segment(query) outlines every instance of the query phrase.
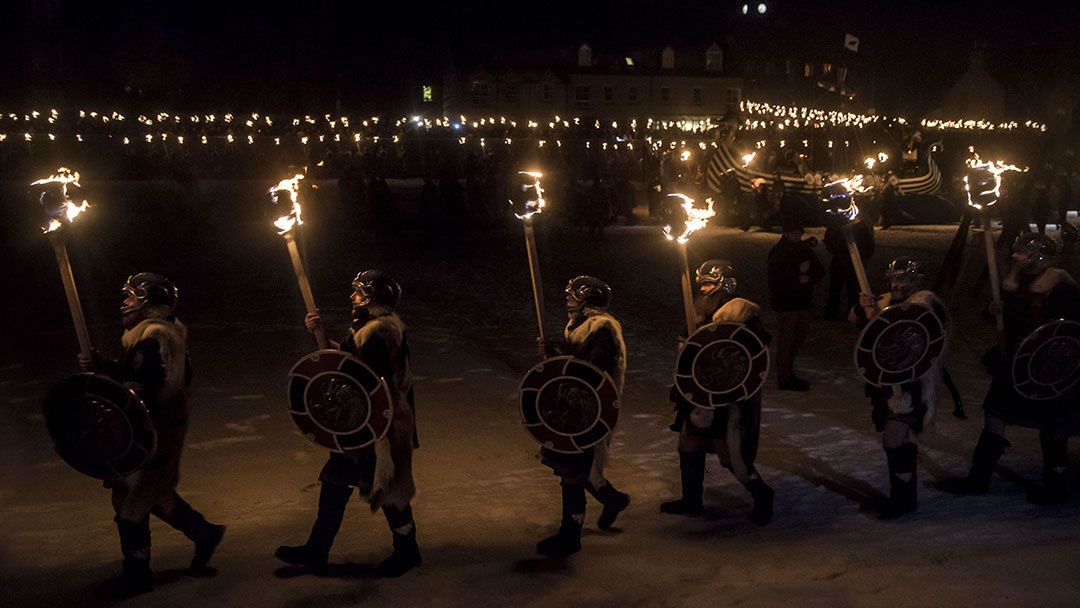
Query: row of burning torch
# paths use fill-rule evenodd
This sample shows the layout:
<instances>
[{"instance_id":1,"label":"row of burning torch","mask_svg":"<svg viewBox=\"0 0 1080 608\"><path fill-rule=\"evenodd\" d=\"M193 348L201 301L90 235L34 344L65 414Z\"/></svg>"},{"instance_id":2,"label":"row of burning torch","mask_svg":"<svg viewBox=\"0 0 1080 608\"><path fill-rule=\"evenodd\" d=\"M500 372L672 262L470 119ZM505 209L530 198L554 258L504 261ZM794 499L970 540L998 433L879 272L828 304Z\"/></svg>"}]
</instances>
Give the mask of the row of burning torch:
<instances>
[{"instance_id":1,"label":"row of burning torch","mask_svg":"<svg viewBox=\"0 0 1080 608\"><path fill-rule=\"evenodd\" d=\"M48 218L43 230L53 243L81 352L89 358L91 346L65 242L65 229L90 207L86 200L76 204L71 197L71 187L80 187L78 172L61 167L50 177L35 181L30 186L40 188L38 199ZM981 214L997 319L998 338L1003 340L999 279L988 209L1000 198L1002 174L1007 171L1027 171L1000 161L984 162L972 149L973 157L966 162L968 168L964 177L969 205ZM663 229L663 236L677 246L681 263L681 284L688 335L693 334L697 326L693 303L690 272L686 248L692 234L705 227L715 214L712 198L707 198L703 207L692 198L680 192L668 196L678 203L672 207L674 217ZM295 237L296 229L303 224L300 182L305 176L299 173L280 181L268 190L273 204L285 212L273 223L286 244L306 308L310 312L316 312L315 301ZM832 220L840 223L862 292L873 294L850 227L860 216L854 196L867 191L862 174L828 183L823 190L823 202L827 213ZM521 171L522 189L525 201L515 216L522 221L540 338L544 338L542 289L533 222L546 206L540 171ZM315 336L319 349L328 348L328 341L320 328Z\"/></svg>"}]
</instances>

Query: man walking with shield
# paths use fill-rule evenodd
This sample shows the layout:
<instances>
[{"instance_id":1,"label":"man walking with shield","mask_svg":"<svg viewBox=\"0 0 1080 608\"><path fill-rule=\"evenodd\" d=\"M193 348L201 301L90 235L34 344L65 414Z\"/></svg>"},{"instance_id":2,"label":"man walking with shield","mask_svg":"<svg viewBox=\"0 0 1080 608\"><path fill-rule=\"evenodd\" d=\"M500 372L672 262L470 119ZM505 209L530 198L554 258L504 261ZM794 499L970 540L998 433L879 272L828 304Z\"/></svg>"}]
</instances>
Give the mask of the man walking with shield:
<instances>
[{"instance_id":1,"label":"man walking with shield","mask_svg":"<svg viewBox=\"0 0 1080 608\"><path fill-rule=\"evenodd\" d=\"M997 345L984 354L983 361L993 379L984 403L985 423L972 457L972 465L966 478L951 479L947 489L960 493L982 494L988 491L990 480L999 459L1010 444L1004 436L1006 424L1038 429L1043 458L1043 485L1028 494L1028 500L1043 507L1058 504L1066 500L1065 471L1068 462L1067 439L1080 430L1080 393L1077 382L1080 378L1080 350L1076 346L1080 337L1080 288L1068 272L1055 266L1056 242L1042 233L1028 233L1018 237L1012 247L1011 266L1001 283L1002 297L1001 309L990 311L1004 316L1004 351Z\"/></svg>"},{"instance_id":2,"label":"man walking with shield","mask_svg":"<svg viewBox=\"0 0 1080 608\"><path fill-rule=\"evenodd\" d=\"M565 556L581 550L580 537L586 510L586 490L604 505L598 524L601 529L610 529L618 515L629 505L630 497L616 489L604 476L604 466L608 457L610 438L610 433L594 445L572 453L559 452L545 447L541 448L542 462L560 477L562 490L562 519L558 533L537 543L537 553L552 556ZM590 276L579 276L570 281L565 289L568 320L564 333L565 342L541 341L542 354L546 357L571 354L574 359L587 362L614 380L616 393L621 397L626 367L626 349L620 323L607 311L611 298L611 288L600 279ZM597 405L584 397L579 404L590 411ZM578 389L572 387L561 399L570 402ZM590 417L582 412L568 412L573 416ZM603 404L599 416L604 417Z\"/></svg>"},{"instance_id":3,"label":"man walking with shield","mask_svg":"<svg viewBox=\"0 0 1080 608\"><path fill-rule=\"evenodd\" d=\"M890 492L888 500L880 507L880 518L895 518L917 509L917 476L918 446L908 439L932 427L936 411L935 407L950 327L949 317L942 301L931 291L923 289L923 271L918 260L902 255L891 262L886 270L890 291L878 297L863 293L859 297L859 304L850 309L848 320L864 327L856 349L856 362L867 381L865 392L872 404L872 417L876 430L881 433L889 470Z\"/></svg>"},{"instance_id":4,"label":"man walking with shield","mask_svg":"<svg viewBox=\"0 0 1080 608\"><path fill-rule=\"evenodd\" d=\"M129 277L123 287L122 321L125 329L121 342L126 352L118 361L105 359L95 350L90 357L79 354L79 363L84 371L98 371L134 390L147 406L157 435L157 447L143 468L120 479L106 480L105 486L112 489L112 502L124 559L121 583L125 594L138 594L153 587L153 574L149 564L151 547L149 515L153 514L181 532L196 544L191 566L192 575L206 574L208 562L225 533L225 526L211 524L177 494L181 453L188 425L188 387L192 374L186 346L187 329L174 315L178 291L168 278L152 273L139 273Z\"/></svg>"},{"instance_id":5,"label":"man walking with shield","mask_svg":"<svg viewBox=\"0 0 1080 608\"><path fill-rule=\"evenodd\" d=\"M410 500L416 492L412 476L412 452L417 446L409 352L404 323L394 311L402 293L399 284L382 271L370 270L358 274L352 283L352 324L347 337L340 344L331 342L331 347L342 349L356 357L386 382L392 407L392 419L384 435L357 448L331 452L319 478L322 483L316 520L306 543L298 546L280 546L274 554L286 563L303 566L315 572L325 571L329 553L355 486L370 504L372 511L382 509L393 536L393 553L376 567L382 577L396 577L421 564ZM356 391L342 385L328 389L342 394L326 396L326 401L338 401L345 405L362 400L369 410L376 409L370 400L358 399ZM313 333L322 328L320 314L315 312L306 314L305 327ZM318 351L322 355L331 351Z\"/></svg>"},{"instance_id":6,"label":"man walking with shield","mask_svg":"<svg viewBox=\"0 0 1080 608\"><path fill-rule=\"evenodd\" d=\"M760 436L761 402L760 386L768 367L756 378L748 372L749 381L757 383L757 389L749 396L712 408L695 405L682 394L678 383L672 387L671 400L675 403L676 419L670 429L679 433L678 449L680 461L682 498L660 504L661 512L682 515L697 515L703 512L703 488L707 453L716 453L724 467L729 469L751 494L754 504L750 519L759 526L770 522L773 514L774 492L763 480L754 465ZM737 283L733 267L727 260L715 259L704 262L696 271L696 279L700 292L694 302L698 329L713 323L742 324L759 339L764 357L768 356L767 345L771 338L761 325L759 305L735 295ZM732 369L753 368L737 358L722 358L714 362L728 368L700 370L698 365L692 366L695 371L723 375Z\"/></svg>"}]
</instances>

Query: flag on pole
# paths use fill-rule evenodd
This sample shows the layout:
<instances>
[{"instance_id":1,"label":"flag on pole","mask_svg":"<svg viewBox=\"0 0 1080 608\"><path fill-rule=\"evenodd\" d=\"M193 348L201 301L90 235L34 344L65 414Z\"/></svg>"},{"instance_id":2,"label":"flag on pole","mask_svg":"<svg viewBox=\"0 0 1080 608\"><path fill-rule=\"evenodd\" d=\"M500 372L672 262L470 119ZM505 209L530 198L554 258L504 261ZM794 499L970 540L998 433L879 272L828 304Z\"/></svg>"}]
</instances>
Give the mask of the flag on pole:
<instances>
[{"instance_id":1,"label":"flag on pole","mask_svg":"<svg viewBox=\"0 0 1080 608\"><path fill-rule=\"evenodd\" d=\"M838 82L842 84L846 81L846 77L848 72L848 68L842 67L837 70Z\"/></svg>"},{"instance_id":2,"label":"flag on pole","mask_svg":"<svg viewBox=\"0 0 1080 608\"><path fill-rule=\"evenodd\" d=\"M844 49L854 52L858 53L859 42L859 38L850 34L845 34L844 45Z\"/></svg>"}]
</instances>

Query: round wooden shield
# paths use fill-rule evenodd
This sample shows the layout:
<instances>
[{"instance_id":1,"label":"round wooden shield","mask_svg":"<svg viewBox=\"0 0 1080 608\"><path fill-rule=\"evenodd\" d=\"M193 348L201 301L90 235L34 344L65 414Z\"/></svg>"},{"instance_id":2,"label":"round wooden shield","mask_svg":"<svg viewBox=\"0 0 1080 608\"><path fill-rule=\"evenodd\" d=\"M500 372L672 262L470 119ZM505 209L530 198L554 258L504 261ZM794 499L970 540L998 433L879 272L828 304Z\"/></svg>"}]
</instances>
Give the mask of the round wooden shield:
<instances>
[{"instance_id":1,"label":"round wooden shield","mask_svg":"<svg viewBox=\"0 0 1080 608\"><path fill-rule=\"evenodd\" d=\"M1021 342L1013 358L1011 369L1015 389L1020 395L1033 400L1050 400L1061 396L1080 380L1080 322L1060 319L1045 324L1034 331Z\"/></svg>"},{"instance_id":2,"label":"round wooden shield","mask_svg":"<svg viewBox=\"0 0 1080 608\"><path fill-rule=\"evenodd\" d=\"M887 307L864 327L857 341L854 356L856 369L869 384L876 386L903 384L914 381L930 370L943 353L947 340L947 311L938 305L934 307L908 301Z\"/></svg>"},{"instance_id":3,"label":"round wooden shield","mask_svg":"<svg viewBox=\"0 0 1080 608\"><path fill-rule=\"evenodd\" d=\"M343 351L328 349L314 352L300 359L290 370L288 385L289 412L294 422L307 438L335 452L344 452L365 447L383 437L389 429L393 413L393 404L386 381L359 359Z\"/></svg>"},{"instance_id":4,"label":"round wooden shield","mask_svg":"<svg viewBox=\"0 0 1080 608\"><path fill-rule=\"evenodd\" d=\"M768 374L770 359L769 350L760 337L745 324L731 322L710 323L697 330L683 345L679 351L674 376L675 387L683 398L695 406L706 408L717 408L750 398L759 391Z\"/></svg>"},{"instance_id":5,"label":"round wooden shield","mask_svg":"<svg viewBox=\"0 0 1080 608\"><path fill-rule=\"evenodd\" d=\"M519 386L519 405L523 423L529 432L542 446L555 452L571 454L580 453L602 441L614 428L618 420L620 404L619 395L611 376L590 363L570 356L557 356L542 361L526 373Z\"/></svg>"},{"instance_id":6,"label":"round wooden shield","mask_svg":"<svg viewBox=\"0 0 1080 608\"><path fill-rule=\"evenodd\" d=\"M111 378L96 374L84 373L65 378L52 387L46 396L43 409L48 431L61 458L74 469L90 477L105 480L119 480L141 469L156 451L157 435L147 407L136 393Z\"/></svg>"}]
</instances>

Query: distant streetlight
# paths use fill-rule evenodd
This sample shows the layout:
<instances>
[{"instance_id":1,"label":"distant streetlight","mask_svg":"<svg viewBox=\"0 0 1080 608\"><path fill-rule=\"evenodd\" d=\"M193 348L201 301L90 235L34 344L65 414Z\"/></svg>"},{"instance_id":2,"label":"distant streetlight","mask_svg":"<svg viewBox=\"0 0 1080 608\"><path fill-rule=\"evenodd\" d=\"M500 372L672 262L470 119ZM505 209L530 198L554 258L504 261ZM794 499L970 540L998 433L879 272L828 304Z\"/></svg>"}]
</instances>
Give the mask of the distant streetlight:
<instances>
[{"instance_id":1,"label":"distant streetlight","mask_svg":"<svg viewBox=\"0 0 1080 608\"><path fill-rule=\"evenodd\" d=\"M765 3L759 3L757 7L758 13L762 15L766 13L767 9L767 7Z\"/></svg>"}]
</instances>

